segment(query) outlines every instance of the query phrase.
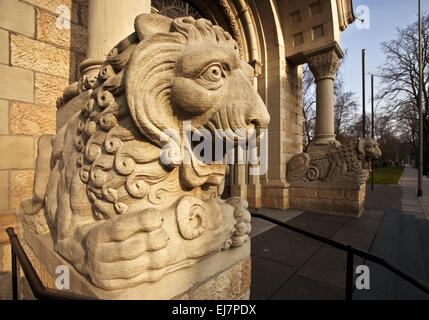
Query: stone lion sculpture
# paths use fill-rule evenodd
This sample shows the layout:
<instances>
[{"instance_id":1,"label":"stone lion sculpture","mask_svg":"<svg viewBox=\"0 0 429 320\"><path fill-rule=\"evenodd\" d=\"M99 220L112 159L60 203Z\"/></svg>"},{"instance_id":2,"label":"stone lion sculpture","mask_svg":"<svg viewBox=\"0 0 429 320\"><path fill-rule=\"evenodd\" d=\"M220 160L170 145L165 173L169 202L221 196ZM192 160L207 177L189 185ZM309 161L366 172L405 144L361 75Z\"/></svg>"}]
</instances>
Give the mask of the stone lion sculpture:
<instances>
[{"instance_id":1,"label":"stone lion sculpture","mask_svg":"<svg viewBox=\"0 0 429 320\"><path fill-rule=\"evenodd\" d=\"M287 180L294 184L313 182L315 184L321 183L324 184L329 183L355 185L360 185L366 182L369 172L369 161L372 159L377 159L382 155L377 143L372 138L359 138L343 143L333 144L319 148L313 148L310 152L298 154L291 158L287 165Z\"/></svg>"},{"instance_id":2,"label":"stone lion sculpture","mask_svg":"<svg viewBox=\"0 0 429 320\"><path fill-rule=\"evenodd\" d=\"M191 17L172 19L154 14L142 14L135 19L135 32L115 46L108 55L95 81L76 97L68 97L68 102L60 108L78 108L72 118L53 136L40 137L33 198L23 201L20 209L24 217L23 221L37 233L50 232L55 242L55 250L96 286L108 290L128 288L146 282L155 282L168 273L188 266L219 250L241 245L249 239L250 219L246 201L239 198L220 199L227 165L201 162L191 151L193 142L183 134L183 122L190 121L192 132L204 128L214 135L221 129L243 134L250 129L259 129L268 126L269 116L265 106L252 85L254 69L240 59L236 43L228 33L204 19L195 20ZM189 162L183 161L187 154Z\"/></svg>"}]
</instances>

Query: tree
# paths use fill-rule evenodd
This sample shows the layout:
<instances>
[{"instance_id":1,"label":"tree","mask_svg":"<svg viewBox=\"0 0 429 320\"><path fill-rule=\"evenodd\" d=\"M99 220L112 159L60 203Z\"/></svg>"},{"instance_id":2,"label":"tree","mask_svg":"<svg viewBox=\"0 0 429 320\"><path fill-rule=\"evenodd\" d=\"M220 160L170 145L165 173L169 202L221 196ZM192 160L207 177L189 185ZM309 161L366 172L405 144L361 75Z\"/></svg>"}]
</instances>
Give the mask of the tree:
<instances>
[{"instance_id":1,"label":"tree","mask_svg":"<svg viewBox=\"0 0 429 320\"><path fill-rule=\"evenodd\" d=\"M316 114L315 112L316 100L314 77L309 68L307 64L303 65L302 80L302 88L303 92L302 96L303 102L303 138L304 152L310 143L313 139L314 135L315 122Z\"/></svg>"},{"instance_id":2,"label":"tree","mask_svg":"<svg viewBox=\"0 0 429 320\"><path fill-rule=\"evenodd\" d=\"M341 141L348 138L350 135L350 128L353 124L354 120L356 117L356 112L358 107L358 103L354 92L344 90L344 84L341 75L334 84L334 131L336 135L337 140Z\"/></svg>"},{"instance_id":3,"label":"tree","mask_svg":"<svg viewBox=\"0 0 429 320\"><path fill-rule=\"evenodd\" d=\"M382 48L385 54L385 61L379 68L378 76L383 78L381 93L376 97L384 102L384 110L389 114L396 115L397 126L396 128L403 136L407 137L411 145L417 146L418 118L418 104L419 72L418 61L419 57L418 46L418 23L416 22L406 27L397 29L397 39L382 43ZM422 46L423 60L422 58L423 69L422 106L424 123L423 127L424 145L424 166L428 171L429 165L429 147L427 141L429 141L429 90L428 86L429 76L429 14L423 14L422 19Z\"/></svg>"}]
</instances>

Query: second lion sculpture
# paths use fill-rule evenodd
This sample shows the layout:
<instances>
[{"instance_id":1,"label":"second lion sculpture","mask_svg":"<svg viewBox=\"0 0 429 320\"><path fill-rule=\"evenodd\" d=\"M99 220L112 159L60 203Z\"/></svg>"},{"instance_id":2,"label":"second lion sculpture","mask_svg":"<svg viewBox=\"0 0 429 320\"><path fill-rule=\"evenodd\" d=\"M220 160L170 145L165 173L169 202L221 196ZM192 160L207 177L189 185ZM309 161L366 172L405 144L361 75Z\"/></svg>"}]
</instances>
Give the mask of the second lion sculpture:
<instances>
[{"instance_id":1,"label":"second lion sculpture","mask_svg":"<svg viewBox=\"0 0 429 320\"><path fill-rule=\"evenodd\" d=\"M218 129L229 130L241 138L250 129L258 130L267 126L269 121L267 109L252 85L254 74L253 68L241 60L236 43L228 33L204 19L195 20L190 17L172 19L154 14L142 14L135 19L135 32L112 49L93 84L61 107L78 110L55 135L40 137L33 198L23 201L20 209L26 223L37 233L50 232L54 240L55 250L96 286L108 290L122 289L161 279L165 274L190 265L218 250L241 245L249 240L250 218L246 201L239 198L220 199L227 165L201 162L191 151L189 162L183 161L185 150L191 150L193 142L182 134L184 121L191 124L191 131L206 129L214 136ZM171 154L172 150L180 150L179 154ZM175 161L161 161L173 157Z\"/></svg>"}]
</instances>

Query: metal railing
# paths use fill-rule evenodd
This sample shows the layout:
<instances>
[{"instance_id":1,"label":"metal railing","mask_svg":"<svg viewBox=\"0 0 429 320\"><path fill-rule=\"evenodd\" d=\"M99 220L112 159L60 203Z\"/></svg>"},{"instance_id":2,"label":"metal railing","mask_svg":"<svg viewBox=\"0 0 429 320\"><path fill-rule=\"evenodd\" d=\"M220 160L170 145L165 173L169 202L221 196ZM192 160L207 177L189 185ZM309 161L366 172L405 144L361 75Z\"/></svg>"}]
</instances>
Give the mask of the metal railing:
<instances>
[{"instance_id":1,"label":"metal railing","mask_svg":"<svg viewBox=\"0 0 429 320\"><path fill-rule=\"evenodd\" d=\"M378 264L386 268L398 276L416 287L427 294L429 294L429 286L421 282L406 272L386 261L379 256L353 247L313 233L301 229L290 225L276 219L254 212L250 212L252 217L260 218L305 236L312 239L323 243L346 252L347 253L346 268L346 281L345 300L352 300L353 288L353 277L354 255L355 255Z\"/></svg>"},{"instance_id":2,"label":"metal railing","mask_svg":"<svg viewBox=\"0 0 429 320\"><path fill-rule=\"evenodd\" d=\"M78 295L55 289L47 288L45 287L34 269L27 255L21 245L13 228L9 226L6 230L10 240L11 246L12 274L12 296L13 300L18 300L18 273L17 258L33 293L36 298L42 300L95 300L95 298Z\"/></svg>"},{"instance_id":3,"label":"metal railing","mask_svg":"<svg viewBox=\"0 0 429 320\"><path fill-rule=\"evenodd\" d=\"M355 255L378 264L386 268L398 276L421 290L429 295L429 287L406 272L386 261L381 257L376 255L333 240L293 226L276 219L254 212L250 212L253 217L260 218L310 238L346 252L347 253L346 268L346 281L345 300L352 300L353 288L353 277L354 255ZM37 299L66 300L95 300L95 298L78 295L54 289L46 288L41 281L33 267L21 245L12 227L6 229L11 243L12 263L12 288L14 301L18 299L17 280L17 263L16 258L18 258L19 262L32 291L34 295Z\"/></svg>"}]
</instances>

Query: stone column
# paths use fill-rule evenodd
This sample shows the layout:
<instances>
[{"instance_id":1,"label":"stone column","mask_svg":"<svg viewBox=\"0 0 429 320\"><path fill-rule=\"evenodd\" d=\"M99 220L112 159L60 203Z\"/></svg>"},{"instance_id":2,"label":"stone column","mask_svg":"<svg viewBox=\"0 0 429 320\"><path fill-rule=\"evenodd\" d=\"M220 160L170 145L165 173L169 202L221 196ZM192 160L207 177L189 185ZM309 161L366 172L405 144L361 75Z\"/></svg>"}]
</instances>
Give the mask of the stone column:
<instances>
[{"instance_id":1,"label":"stone column","mask_svg":"<svg viewBox=\"0 0 429 320\"><path fill-rule=\"evenodd\" d=\"M334 128L334 104L333 87L335 74L338 69L343 54L340 48L335 46L325 51L321 52L319 51L307 56L306 59L309 67L315 78L316 88L316 115L315 136L312 145L325 145L333 143L336 143Z\"/></svg>"},{"instance_id":2,"label":"stone column","mask_svg":"<svg viewBox=\"0 0 429 320\"><path fill-rule=\"evenodd\" d=\"M80 64L81 75L97 75L98 71L108 52L120 41L130 34L134 32L134 19L138 14L151 12L151 0L89 0L88 27L88 40L87 59Z\"/></svg>"},{"instance_id":3,"label":"stone column","mask_svg":"<svg viewBox=\"0 0 429 320\"><path fill-rule=\"evenodd\" d=\"M262 202L261 198L262 194L262 188L260 182L260 174L255 174L251 175L249 171L252 167L252 173L259 172L259 164L242 164L238 163L231 166L232 170L231 177L231 196L237 196L247 200L250 208L260 208ZM248 63L254 68L254 79L253 84L256 90L258 89L257 81L262 71L262 63L257 60L253 60ZM258 151L255 149L247 152L254 152L253 158L256 159ZM248 161L251 159L243 159L243 163ZM237 162L239 158L238 152L236 155Z\"/></svg>"}]
</instances>

